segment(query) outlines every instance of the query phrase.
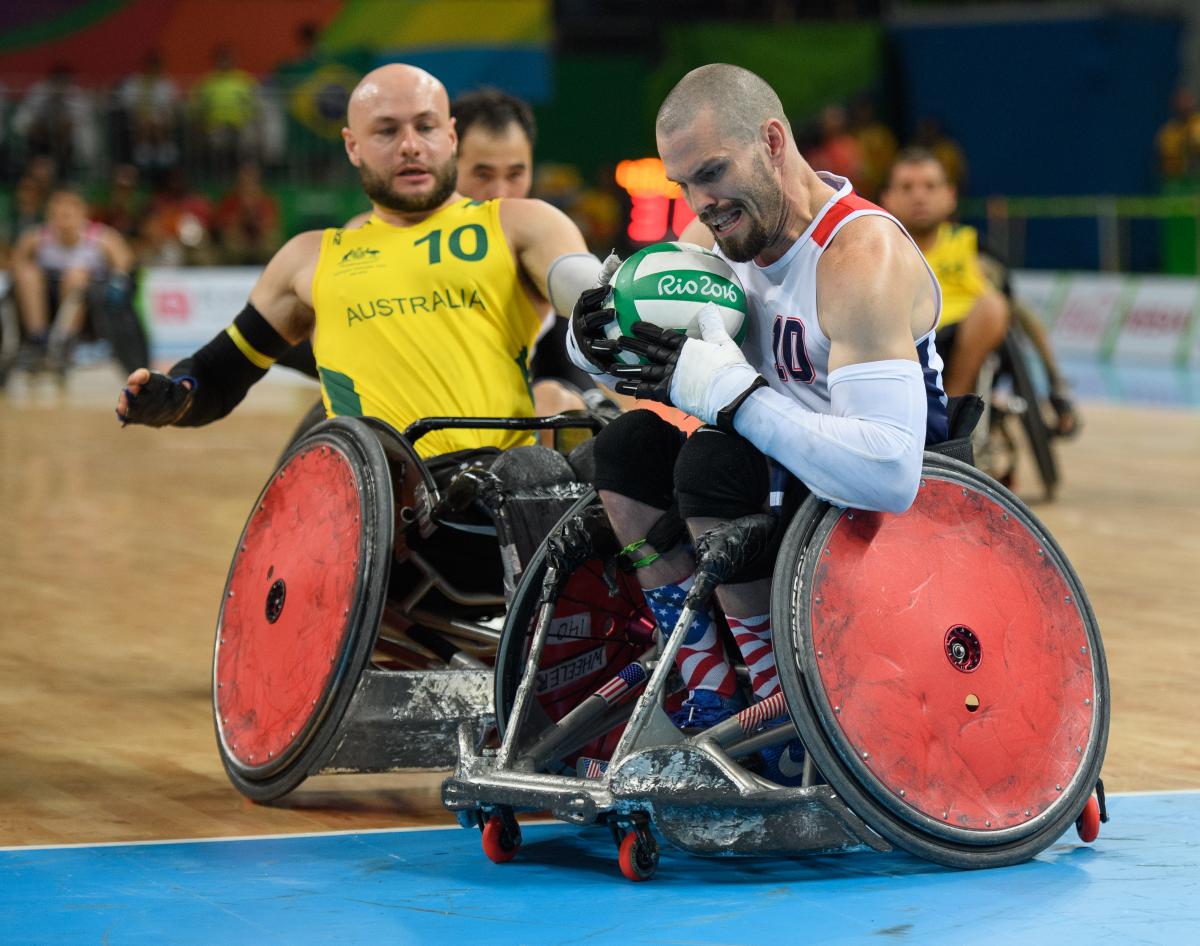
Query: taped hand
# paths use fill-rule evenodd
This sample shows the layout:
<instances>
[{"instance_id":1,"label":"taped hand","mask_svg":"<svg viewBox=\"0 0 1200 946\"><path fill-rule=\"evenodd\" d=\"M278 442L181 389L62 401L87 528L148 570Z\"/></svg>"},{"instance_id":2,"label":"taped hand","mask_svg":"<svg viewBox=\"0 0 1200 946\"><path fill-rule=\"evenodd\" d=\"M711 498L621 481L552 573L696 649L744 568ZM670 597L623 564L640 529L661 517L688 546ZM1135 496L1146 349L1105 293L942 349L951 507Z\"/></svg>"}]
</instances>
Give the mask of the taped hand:
<instances>
[{"instance_id":1,"label":"taped hand","mask_svg":"<svg viewBox=\"0 0 1200 946\"><path fill-rule=\"evenodd\" d=\"M717 423L719 414L728 406L739 406L746 396L765 382L747 361L739 346L727 333L723 320L716 306L710 303L702 307L697 316L701 339L690 338L672 329L662 329L642 323L634 324L635 338L620 338L621 349L640 355L650 363L643 365L617 365L612 372L621 379L615 388L620 393L669 403L709 424Z\"/></svg>"}]
</instances>

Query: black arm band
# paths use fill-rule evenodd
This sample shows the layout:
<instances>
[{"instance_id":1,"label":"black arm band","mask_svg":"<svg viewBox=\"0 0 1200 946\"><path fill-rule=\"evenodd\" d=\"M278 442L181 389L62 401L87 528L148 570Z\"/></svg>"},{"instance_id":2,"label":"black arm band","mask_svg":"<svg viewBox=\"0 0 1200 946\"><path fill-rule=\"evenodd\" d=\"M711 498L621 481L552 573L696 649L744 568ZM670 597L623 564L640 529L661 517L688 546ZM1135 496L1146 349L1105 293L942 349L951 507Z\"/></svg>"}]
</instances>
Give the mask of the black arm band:
<instances>
[{"instance_id":1,"label":"black arm band","mask_svg":"<svg viewBox=\"0 0 1200 946\"><path fill-rule=\"evenodd\" d=\"M176 422L175 426L200 426L226 416L245 396L251 385L263 377L272 363L290 347L288 342L275 330L251 304L247 304L234 322L191 356L178 363L169 370L171 378L191 378L194 383L194 396L188 411Z\"/></svg>"},{"instance_id":2,"label":"black arm band","mask_svg":"<svg viewBox=\"0 0 1200 946\"><path fill-rule=\"evenodd\" d=\"M716 420L716 426L725 433L737 436L734 426L734 420L736 413L749 396L760 388L768 385L767 380L759 374L750 386L745 390L732 402L719 411Z\"/></svg>"}]
</instances>

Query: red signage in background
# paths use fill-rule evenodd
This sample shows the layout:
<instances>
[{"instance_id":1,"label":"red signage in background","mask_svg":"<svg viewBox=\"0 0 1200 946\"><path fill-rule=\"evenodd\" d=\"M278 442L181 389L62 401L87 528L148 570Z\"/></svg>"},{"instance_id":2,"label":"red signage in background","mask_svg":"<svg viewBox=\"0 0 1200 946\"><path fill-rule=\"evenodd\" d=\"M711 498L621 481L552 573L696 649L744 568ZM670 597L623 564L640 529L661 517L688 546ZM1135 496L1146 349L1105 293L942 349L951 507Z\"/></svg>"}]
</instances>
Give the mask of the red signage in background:
<instances>
[{"instance_id":1,"label":"red signage in background","mask_svg":"<svg viewBox=\"0 0 1200 946\"><path fill-rule=\"evenodd\" d=\"M632 205L626 232L632 243L649 244L679 236L695 216L682 196L678 185L667 179L660 158L650 158L622 161L616 166L616 183L629 194Z\"/></svg>"}]
</instances>

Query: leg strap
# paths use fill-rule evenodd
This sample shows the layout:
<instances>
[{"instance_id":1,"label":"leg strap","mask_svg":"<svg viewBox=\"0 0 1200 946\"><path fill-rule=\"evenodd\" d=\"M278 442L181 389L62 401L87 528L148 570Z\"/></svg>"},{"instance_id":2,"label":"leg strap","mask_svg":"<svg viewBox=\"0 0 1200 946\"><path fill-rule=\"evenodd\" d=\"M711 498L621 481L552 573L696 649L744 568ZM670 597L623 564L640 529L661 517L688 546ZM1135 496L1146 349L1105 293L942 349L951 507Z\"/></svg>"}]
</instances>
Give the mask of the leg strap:
<instances>
[{"instance_id":1,"label":"leg strap","mask_svg":"<svg viewBox=\"0 0 1200 946\"><path fill-rule=\"evenodd\" d=\"M672 504L655 522L647 532L646 537L629 544L619 551L618 561L623 569L629 571L648 566L676 547L687 535L685 523L681 517L677 506ZM638 551L648 544L656 550L649 555L637 556Z\"/></svg>"}]
</instances>

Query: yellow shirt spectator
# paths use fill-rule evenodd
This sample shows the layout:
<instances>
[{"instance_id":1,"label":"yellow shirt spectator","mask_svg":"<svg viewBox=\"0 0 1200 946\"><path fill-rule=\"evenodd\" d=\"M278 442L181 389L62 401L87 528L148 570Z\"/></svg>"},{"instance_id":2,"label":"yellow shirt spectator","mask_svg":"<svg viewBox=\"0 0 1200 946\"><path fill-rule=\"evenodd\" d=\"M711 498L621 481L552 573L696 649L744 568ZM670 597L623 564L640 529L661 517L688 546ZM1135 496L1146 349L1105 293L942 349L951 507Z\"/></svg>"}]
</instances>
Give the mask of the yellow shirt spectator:
<instances>
[{"instance_id":1,"label":"yellow shirt spectator","mask_svg":"<svg viewBox=\"0 0 1200 946\"><path fill-rule=\"evenodd\" d=\"M195 110L203 126L209 128L225 126L241 128L249 124L255 115L257 82L249 73L238 69L217 70L201 80L194 92Z\"/></svg>"}]
</instances>

